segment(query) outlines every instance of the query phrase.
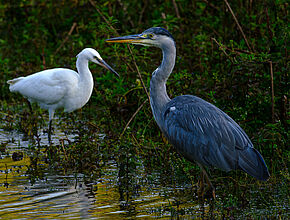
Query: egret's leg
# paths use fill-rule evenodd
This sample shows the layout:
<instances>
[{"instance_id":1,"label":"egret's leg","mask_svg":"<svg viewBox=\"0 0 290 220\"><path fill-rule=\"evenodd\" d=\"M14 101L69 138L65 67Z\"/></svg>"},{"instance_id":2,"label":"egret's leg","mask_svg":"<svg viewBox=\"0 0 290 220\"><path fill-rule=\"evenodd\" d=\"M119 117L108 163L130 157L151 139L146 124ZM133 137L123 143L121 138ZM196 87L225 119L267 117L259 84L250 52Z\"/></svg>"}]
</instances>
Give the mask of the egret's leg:
<instances>
[{"instance_id":1,"label":"egret's leg","mask_svg":"<svg viewBox=\"0 0 290 220\"><path fill-rule=\"evenodd\" d=\"M32 106L29 100L25 99L30 111L29 115L30 114L29 122L32 124L32 131L31 131L33 135L37 136L36 137L38 136L37 123L37 118L33 113Z\"/></svg>"},{"instance_id":2,"label":"egret's leg","mask_svg":"<svg viewBox=\"0 0 290 220\"><path fill-rule=\"evenodd\" d=\"M49 124L48 133L48 141L50 145L51 143L51 134L52 124L52 120L49 120Z\"/></svg>"},{"instance_id":3,"label":"egret's leg","mask_svg":"<svg viewBox=\"0 0 290 220\"><path fill-rule=\"evenodd\" d=\"M51 135L52 125L52 121L54 114L54 110L53 109L49 109L49 121L48 136L48 141L50 145L51 143Z\"/></svg>"},{"instance_id":4,"label":"egret's leg","mask_svg":"<svg viewBox=\"0 0 290 220\"><path fill-rule=\"evenodd\" d=\"M31 104L27 99L25 99L29 108L31 114L31 116L33 112Z\"/></svg>"},{"instance_id":5,"label":"egret's leg","mask_svg":"<svg viewBox=\"0 0 290 220\"><path fill-rule=\"evenodd\" d=\"M207 182L207 183L211 189L212 191L213 198L215 198L215 189L211 181L210 180L210 179L206 171L203 166L199 163L197 163L201 169L202 171L202 180L205 176L205 178Z\"/></svg>"}]
</instances>

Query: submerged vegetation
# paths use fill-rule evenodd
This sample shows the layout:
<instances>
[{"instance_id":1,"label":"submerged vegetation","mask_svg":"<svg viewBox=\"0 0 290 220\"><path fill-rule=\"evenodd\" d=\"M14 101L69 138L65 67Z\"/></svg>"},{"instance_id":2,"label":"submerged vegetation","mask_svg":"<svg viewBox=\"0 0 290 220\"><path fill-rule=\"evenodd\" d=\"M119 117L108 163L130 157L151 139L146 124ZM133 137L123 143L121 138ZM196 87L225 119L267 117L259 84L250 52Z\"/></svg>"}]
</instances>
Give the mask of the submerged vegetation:
<instances>
[{"instance_id":1,"label":"submerged vegetation","mask_svg":"<svg viewBox=\"0 0 290 220\"><path fill-rule=\"evenodd\" d=\"M175 190L160 192L166 198L177 199L169 205L151 211L162 218L162 212L170 213L171 217L187 216L196 210L185 205L187 201L194 201L200 169L178 155L163 137L153 118L145 88L149 88L151 74L161 62L161 54L158 49L105 43L105 39L121 35L140 33L149 27L160 26L169 30L175 38L177 49L176 66L167 84L168 94L172 97L184 94L194 94L212 103L230 115L246 132L255 146L262 154L268 166L271 177L267 182L259 182L242 172L236 171L227 173L214 169L208 170L217 189L218 197L214 205L207 195L209 207L206 216L239 217L249 217L264 216L268 217L287 216L289 202L287 198L289 178L288 166L289 162L289 100L289 46L288 11L289 3L283 0L269 1L231 1L221 0L212 2L204 0L190 1L185 0L159 1L148 0L142 1L102 1L84 0L52 1L21 0L17 1L2 2L0 6L0 103L0 131L11 131L23 134L23 139L31 140L26 153L31 158L26 171L32 184L39 179L45 178L43 170L47 169L61 173L82 173L87 181L93 181L101 177L110 160L117 164L117 173L120 201L128 201L137 196L143 185L150 186L152 191L161 183ZM47 130L46 117L42 110L35 105L31 114L24 98L17 94L10 93L6 81L15 77L23 76L46 69L57 67L75 68L76 55L85 47L91 47L97 49L105 60L120 74L120 79L116 79L112 74L92 64L90 68L94 78L95 87L91 99L82 109L72 113L56 112L59 118L57 127L61 128L66 135L73 134L74 138L56 138L51 146L41 145L39 133ZM0 152L3 158L7 153L9 145L14 142L13 138L0 143ZM278 201L281 193L286 198L284 204ZM5 181L0 180L0 190L4 185ZM188 195L181 198L179 194ZM268 210L261 213L258 210Z\"/></svg>"}]
</instances>

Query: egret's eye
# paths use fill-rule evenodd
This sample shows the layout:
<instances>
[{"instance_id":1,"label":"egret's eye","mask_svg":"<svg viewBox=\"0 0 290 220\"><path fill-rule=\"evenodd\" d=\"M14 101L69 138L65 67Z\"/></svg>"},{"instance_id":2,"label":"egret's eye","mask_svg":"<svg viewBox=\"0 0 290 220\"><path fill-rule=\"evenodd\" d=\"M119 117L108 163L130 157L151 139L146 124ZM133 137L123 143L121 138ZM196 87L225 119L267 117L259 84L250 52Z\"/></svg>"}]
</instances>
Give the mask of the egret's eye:
<instances>
[{"instance_id":1,"label":"egret's eye","mask_svg":"<svg viewBox=\"0 0 290 220\"><path fill-rule=\"evenodd\" d=\"M150 37L148 38L153 38L155 36L152 34L147 35Z\"/></svg>"},{"instance_id":2,"label":"egret's eye","mask_svg":"<svg viewBox=\"0 0 290 220\"><path fill-rule=\"evenodd\" d=\"M94 60L95 58L98 62L99 61L101 60L96 56L94 56Z\"/></svg>"}]
</instances>

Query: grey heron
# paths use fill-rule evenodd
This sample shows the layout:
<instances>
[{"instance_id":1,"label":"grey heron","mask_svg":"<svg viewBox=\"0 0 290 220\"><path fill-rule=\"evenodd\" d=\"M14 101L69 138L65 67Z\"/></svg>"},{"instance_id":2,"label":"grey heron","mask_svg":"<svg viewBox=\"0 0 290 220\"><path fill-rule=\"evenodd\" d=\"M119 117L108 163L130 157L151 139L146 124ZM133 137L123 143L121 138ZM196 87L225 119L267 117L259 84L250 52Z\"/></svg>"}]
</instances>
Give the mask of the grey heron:
<instances>
[{"instance_id":1,"label":"grey heron","mask_svg":"<svg viewBox=\"0 0 290 220\"><path fill-rule=\"evenodd\" d=\"M70 69L62 68L57 68L45 70L23 77L19 77L6 82L11 85L9 88L11 92L18 92L28 99L30 103L35 102L39 104L41 108L48 109L49 113L49 121L48 140L50 144L52 121L56 109L63 108L65 112L71 112L82 107L87 103L91 96L93 88L93 78L88 66L88 62L91 61L109 70L118 76L118 73L114 70L104 61L96 50L91 48L84 48L77 56L76 67L78 72Z\"/></svg>"},{"instance_id":2,"label":"grey heron","mask_svg":"<svg viewBox=\"0 0 290 220\"><path fill-rule=\"evenodd\" d=\"M166 90L166 82L174 67L176 55L176 46L174 38L166 29L158 27L152 27L139 34L113 38L105 40L108 42L123 43L129 43L147 46L154 46L160 48L163 54L163 58L160 66L152 73L152 77L150 83L150 103L155 121L165 136L181 155L191 162L197 162L204 172L203 166L216 167L225 171L240 169L259 180L266 181L270 176L266 165L262 156L253 146L252 142L244 131L234 120L221 110L212 104L198 97L191 95L183 95L170 99ZM207 175L206 176L208 181L210 182Z\"/></svg>"}]
</instances>

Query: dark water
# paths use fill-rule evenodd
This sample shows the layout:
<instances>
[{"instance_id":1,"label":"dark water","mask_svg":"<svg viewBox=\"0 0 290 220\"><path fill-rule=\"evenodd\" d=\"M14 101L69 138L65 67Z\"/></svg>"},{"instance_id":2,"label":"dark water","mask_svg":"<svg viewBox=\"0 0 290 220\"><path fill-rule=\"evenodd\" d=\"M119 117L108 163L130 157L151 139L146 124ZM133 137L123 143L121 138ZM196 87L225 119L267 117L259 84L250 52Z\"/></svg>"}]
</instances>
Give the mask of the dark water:
<instances>
[{"instance_id":1,"label":"dark water","mask_svg":"<svg viewBox=\"0 0 290 220\"><path fill-rule=\"evenodd\" d=\"M127 176L125 167L113 160L107 161L97 178L89 178L83 174L74 172L66 173L60 170L51 170L45 162L38 161L37 167L42 170L41 174L35 171L32 177L30 169L31 161L30 141L24 141L21 134L14 132L8 132L0 130L0 141L6 145L6 150L1 152L0 161L0 219L30 219L34 218L55 219L135 219L159 218L163 219L178 218L184 219L199 218L216 218L231 217L240 219L262 217L276 218L280 217L287 218L289 213L288 207L289 201L287 184L281 182L275 185L258 185L250 188L245 196L246 205L239 201L243 197L237 197L236 194L242 195L243 191L235 192L234 187L224 188L223 184L217 184L217 197L215 201L208 199L201 201L197 198L196 185L186 182L172 182L173 176L162 176L157 169L151 173L147 173L142 161L138 161L138 165L133 175ZM74 135L66 135L56 129L52 140L55 142L64 137L74 141ZM46 134L41 134L41 144L47 144ZM234 191L225 191L230 189Z\"/></svg>"}]
</instances>

